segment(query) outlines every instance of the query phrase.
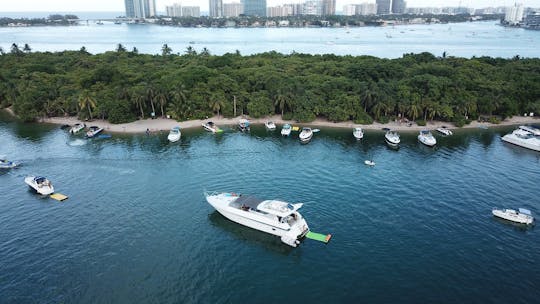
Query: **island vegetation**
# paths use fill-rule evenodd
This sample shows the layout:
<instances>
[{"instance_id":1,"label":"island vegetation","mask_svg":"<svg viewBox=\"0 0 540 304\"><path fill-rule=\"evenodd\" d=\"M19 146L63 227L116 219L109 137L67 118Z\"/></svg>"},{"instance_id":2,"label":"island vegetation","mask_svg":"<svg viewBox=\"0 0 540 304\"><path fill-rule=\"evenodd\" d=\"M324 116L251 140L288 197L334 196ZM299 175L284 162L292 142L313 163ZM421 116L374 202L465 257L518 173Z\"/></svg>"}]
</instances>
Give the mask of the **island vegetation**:
<instances>
[{"instance_id":1,"label":"island vegetation","mask_svg":"<svg viewBox=\"0 0 540 304\"><path fill-rule=\"evenodd\" d=\"M10 50L0 50L0 107L11 107L18 116L27 121L48 116L78 116L83 119L103 118L113 123L121 123L149 117L153 113L157 116L169 116L178 120L202 119L215 115L231 117L246 113L255 118L275 114L302 122L310 122L317 118L324 118L335 122L352 120L358 123L367 124L405 118L422 123L434 119L454 122L459 126L481 115L504 117L527 112L540 113L540 59L514 57L510 59L483 57L469 59L444 56L437 57L430 53L406 54L396 59L385 59L368 56L350 56L266 53L243 57L239 52L215 56L205 49L197 53L191 46L181 54L174 54L170 46L164 45L159 55L139 54L136 49L128 50L120 44L115 51L92 55L83 48L79 51L49 52L32 52L30 46L23 47L13 44Z\"/></svg>"},{"instance_id":2,"label":"island vegetation","mask_svg":"<svg viewBox=\"0 0 540 304\"><path fill-rule=\"evenodd\" d=\"M53 14L45 18L18 18L0 17L0 27L7 26L18 26L16 27L25 26L40 26L69 25L73 25L77 24L79 18L75 15L67 14L68 15Z\"/></svg>"}]
</instances>

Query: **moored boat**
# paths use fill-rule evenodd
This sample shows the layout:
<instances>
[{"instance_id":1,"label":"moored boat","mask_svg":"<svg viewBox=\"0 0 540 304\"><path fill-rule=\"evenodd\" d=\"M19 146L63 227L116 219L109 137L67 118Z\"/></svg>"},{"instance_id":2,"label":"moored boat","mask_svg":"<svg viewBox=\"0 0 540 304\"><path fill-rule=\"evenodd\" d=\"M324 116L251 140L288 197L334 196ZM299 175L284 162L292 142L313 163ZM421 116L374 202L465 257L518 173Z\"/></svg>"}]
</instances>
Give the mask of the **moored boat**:
<instances>
[{"instance_id":1,"label":"moored boat","mask_svg":"<svg viewBox=\"0 0 540 304\"><path fill-rule=\"evenodd\" d=\"M10 169L15 168L20 164L7 160L5 156L0 156L0 169Z\"/></svg>"},{"instance_id":2,"label":"moored boat","mask_svg":"<svg viewBox=\"0 0 540 304\"><path fill-rule=\"evenodd\" d=\"M446 136L454 135L453 134L453 132L445 126L443 126L441 127L436 129L438 132Z\"/></svg>"},{"instance_id":3,"label":"moored boat","mask_svg":"<svg viewBox=\"0 0 540 304\"><path fill-rule=\"evenodd\" d=\"M38 193L42 195L49 195L53 193L54 193L54 188L52 184L47 178L40 176L27 176L24 180L27 185Z\"/></svg>"},{"instance_id":4,"label":"moored boat","mask_svg":"<svg viewBox=\"0 0 540 304\"><path fill-rule=\"evenodd\" d=\"M249 120L245 119L240 119L239 122L238 126L239 130L243 132L250 131L250 124Z\"/></svg>"},{"instance_id":5,"label":"moored boat","mask_svg":"<svg viewBox=\"0 0 540 304\"><path fill-rule=\"evenodd\" d=\"M497 217L500 218L510 221L522 224L533 224L534 220L534 218L531 213L531 211L527 209L519 208L518 211L517 211L513 209L494 209L492 210L492 214Z\"/></svg>"},{"instance_id":6,"label":"moored boat","mask_svg":"<svg viewBox=\"0 0 540 304\"><path fill-rule=\"evenodd\" d=\"M540 129L537 128L532 126L527 126L521 125L523 126L519 126L519 129L521 129L525 131L529 132L536 136L540 136Z\"/></svg>"},{"instance_id":7,"label":"moored boat","mask_svg":"<svg viewBox=\"0 0 540 304\"><path fill-rule=\"evenodd\" d=\"M274 122L272 121L267 121L266 123L265 121L265 126L267 129L272 131L276 129L276 126Z\"/></svg>"},{"instance_id":8,"label":"moored boat","mask_svg":"<svg viewBox=\"0 0 540 304\"><path fill-rule=\"evenodd\" d=\"M308 127L304 127L300 133L299 136L300 141L304 143L306 143L310 141L313 136L313 131L312 129Z\"/></svg>"},{"instance_id":9,"label":"moored boat","mask_svg":"<svg viewBox=\"0 0 540 304\"><path fill-rule=\"evenodd\" d=\"M400 143L400 135L395 131L390 130L385 133L385 140L387 144L394 147L399 145Z\"/></svg>"},{"instance_id":10,"label":"moored boat","mask_svg":"<svg viewBox=\"0 0 540 304\"><path fill-rule=\"evenodd\" d=\"M290 124L284 124L281 131L281 135L284 136L289 136L291 134L292 128Z\"/></svg>"},{"instance_id":11,"label":"moored boat","mask_svg":"<svg viewBox=\"0 0 540 304\"><path fill-rule=\"evenodd\" d=\"M68 133L75 134L84 129L87 126L83 123L77 123L71 127Z\"/></svg>"},{"instance_id":12,"label":"moored boat","mask_svg":"<svg viewBox=\"0 0 540 304\"><path fill-rule=\"evenodd\" d=\"M427 146L432 147L436 145L436 140L435 138L429 130L421 130L418 136L418 140L423 144Z\"/></svg>"},{"instance_id":13,"label":"moored boat","mask_svg":"<svg viewBox=\"0 0 540 304\"><path fill-rule=\"evenodd\" d=\"M375 167L375 162L372 160L366 160L364 161L365 165L373 167L374 165Z\"/></svg>"},{"instance_id":14,"label":"moored boat","mask_svg":"<svg viewBox=\"0 0 540 304\"><path fill-rule=\"evenodd\" d=\"M280 237L282 242L293 247L297 247L309 230L307 223L298 210L302 207L302 203L292 204L284 201L276 200L262 200L252 196L248 196L230 193L205 192L205 196L208 203L214 207L220 214L232 221L245 226Z\"/></svg>"},{"instance_id":15,"label":"moored boat","mask_svg":"<svg viewBox=\"0 0 540 304\"><path fill-rule=\"evenodd\" d=\"M363 128L357 127L353 129L353 136L358 140L362 139L364 135L364 133L362 129Z\"/></svg>"},{"instance_id":16,"label":"moored boat","mask_svg":"<svg viewBox=\"0 0 540 304\"><path fill-rule=\"evenodd\" d=\"M181 139L181 135L180 127L179 126L172 128L169 133L167 139L171 142L175 142Z\"/></svg>"},{"instance_id":17,"label":"moored boat","mask_svg":"<svg viewBox=\"0 0 540 304\"><path fill-rule=\"evenodd\" d=\"M103 131L103 128L96 126L91 126L87 132L86 133L86 137L90 138L94 137L99 134L99 133Z\"/></svg>"},{"instance_id":18,"label":"moored boat","mask_svg":"<svg viewBox=\"0 0 540 304\"><path fill-rule=\"evenodd\" d=\"M203 124L202 125L206 131L208 131L214 133L222 132L222 130L216 125L211 121L210 121Z\"/></svg>"},{"instance_id":19,"label":"moored boat","mask_svg":"<svg viewBox=\"0 0 540 304\"><path fill-rule=\"evenodd\" d=\"M509 143L540 152L540 136L535 136L535 134L520 127L512 132L502 137L502 140Z\"/></svg>"}]
</instances>

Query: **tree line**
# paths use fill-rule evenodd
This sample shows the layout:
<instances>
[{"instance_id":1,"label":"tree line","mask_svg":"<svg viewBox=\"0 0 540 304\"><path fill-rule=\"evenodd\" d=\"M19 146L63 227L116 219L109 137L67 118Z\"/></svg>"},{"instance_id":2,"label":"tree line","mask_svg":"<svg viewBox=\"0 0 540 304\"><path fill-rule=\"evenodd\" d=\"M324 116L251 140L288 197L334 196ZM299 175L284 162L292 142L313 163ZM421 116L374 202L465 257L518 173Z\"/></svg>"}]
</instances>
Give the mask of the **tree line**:
<instances>
[{"instance_id":1,"label":"tree line","mask_svg":"<svg viewBox=\"0 0 540 304\"><path fill-rule=\"evenodd\" d=\"M92 55L83 47L80 51L46 52L32 52L30 46L23 48L14 43L9 51L0 49L0 107L10 107L24 120L31 121L44 116L78 116L82 119L104 118L113 123L122 123L152 116L169 116L178 120L201 119L215 115L230 117L246 113L254 118L277 114L286 119L308 122L320 117L336 122L350 120L365 124L405 118L418 122L435 119L454 122L461 125L481 115L505 117L528 112L540 113L540 59L515 57L510 59L483 57L469 59L445 56L437 57L430 53L406 54L396 60L364 56L313 55L294 53L286 55L274 52L243 56L238 52L215 56L205 49L199 53L189 46L181 56L164 44L160 55L139 54L136 49L128 50L119 44L115 51Z\"/></svg>"}]
</instances>

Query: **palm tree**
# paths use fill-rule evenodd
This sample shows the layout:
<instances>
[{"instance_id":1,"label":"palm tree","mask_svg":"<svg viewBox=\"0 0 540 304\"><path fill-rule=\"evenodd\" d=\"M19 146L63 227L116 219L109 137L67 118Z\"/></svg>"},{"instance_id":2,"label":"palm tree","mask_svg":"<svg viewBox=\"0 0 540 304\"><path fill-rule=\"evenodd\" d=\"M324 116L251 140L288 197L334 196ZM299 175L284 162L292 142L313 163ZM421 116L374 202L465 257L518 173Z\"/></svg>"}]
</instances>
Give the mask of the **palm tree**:
<instances>
[{"instance_id":1,"label":"palm tree","mask_svg":"<svg viewBox=\"0 0 540 304\"><path fill-rule=\"evenodd\" d=\"M29 45L27 44L25 44L23 50L25 53L30 53L31 51L31 49Z\"/></svg>"},{"instance_id":2,"label":"palm tree","mask_svg":"<svg viewBox=\"0 0 540 304\"><path fill-rule=\"evenodd\" d=\"M96 101L91 97L89 93L86 90L79 96L78 103L80 109L87 108L90 119L91 120L93 119L92 114L92 109L96 109Z\"/></svg>"},{"instance_id":3,"label":"palm tree","mask_svg":"<svg viewBox=\"0 0 540 304\"><path fill-rule=\"evenodd\" d=\"M162 56L167 56L171 54L172 53L172 49L166 44L165 43L162 47Z\"/></svg>"},{"instance_id":4,"label":"palm tree","mask_svg":"<svg viewBox=\"0 0 540 304\"><path fill-rule=\"evenodd\" d=\"M381 117L381 113L385 112L385 117L388 110L388 105L384 102L378 102L372 107L371 111L374 115L377 120Z\"/></svg>"},{"instance_id":5,"label":"palm tree","mask_svg":"<svg viewBox=\"0 0 540 304\"><path fill-rule=\"evenodd\" d=\"M419 105L418 101L414 100L412 100L408 107L407 114L414 121L420 114L422 110L420 105Z\"/></svg>"},{"instance_id":6,"label":"palm tree","mask_svg":"<svg viewBox=\"0 0 540 304\"><path fill-rule=\"evenodd\" d=\"M290 99L288 95L289 94L283 94L281 91L277 96L274 103L274 106L277 106L281 112L281 116L283 117L285 109L289 106L290 106Z\"/></svg>"},{"instance_id":7,"label":"palm tree","mask_svg":"<svg viewBox=\"0 0 540 304\"><path fill-rule=\"evenodd\" d=\"M155 111L154 100L156 93L155 89L151 86L147 86L146 90L146 94L147 100L149 100L151 104L153 116L155 115Z\"/></svg>"},{"instance_id":8,"label":"palm tree","mask_svg":"<svg viewBox=\"0 0 540 304\"><path fill-rule=\"evenodd\" d=\"M118 44L117 47L116 52L125 52L126 50L126 49L122 44Z\"/></svg>"},{"instance_id":9,"label":"palm tree","mask_svg":"<svg viewBox=\"0 0 540 304\"><path fill-rule=\"evenodd\" d=\"M220 115L220 110L224 107L224 103L222 99L218 96L216 95L212 95L211 97L210 106L212 110L212 111L217 112L218 118Z\"/></svg>"},{"instance_id":10,"label":"palm tree","mask_svg":"<svg viewBox=\"0 0 540 304\"><path fill-rule=\"evenodd\" d=\"M163 117L165 116L164 111L164 107L167 103L168 101L168 95L162 90L158 90L154 98L160 105L161 115Z\"/></svg>"}]
</instances>

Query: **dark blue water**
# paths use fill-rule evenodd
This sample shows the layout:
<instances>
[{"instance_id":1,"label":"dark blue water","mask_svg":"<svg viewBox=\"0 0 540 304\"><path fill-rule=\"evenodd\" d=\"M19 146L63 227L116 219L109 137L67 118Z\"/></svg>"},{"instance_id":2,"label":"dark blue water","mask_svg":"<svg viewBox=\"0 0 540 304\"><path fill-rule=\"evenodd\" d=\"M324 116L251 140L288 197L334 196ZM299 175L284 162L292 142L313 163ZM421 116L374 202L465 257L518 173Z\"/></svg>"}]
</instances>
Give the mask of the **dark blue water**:
<instances>
[{"instance_id":1,"label":"dark blue water","mask_svg":"<svg viewBox=\"0 0 540 304\"><path fill-rule=\"evenodd\" d=\"M307 146L254 126L250 135L231 130L216 136L198 130L184 130L181 142L169 144L165 133L150 135L116 135L106 140L75 139L56 126L10 122L5 120L0 123L0 153L25 162L22 168L0 174L0 298L2 303L249 303L303 302L326 303L537 303L540 297L538 263L540 259L540 235L535 227L527 229L494 219L490 212L493 207L527 207L537 214L540 210L540 154L502 143L499 136L512 129L457 131L455 137L439 138L438 148L431 149L418 145L415 134L402 134L402 147L397 151L385 147L382 132L368 132L363 142L355 142L350 130L323 129ZM334 234L328 245L308 240L295 249L282 244L279 239L228 221L210 207L203 197L203 190L231 191L305 203L301 211L314 231ZM62 203L32 194L22 180L28 174L43 174L50 178L59 192L69 195L69 199ZM362 164L369 157L378 164L372 169Z\"/></svg>"}]
</instances>

